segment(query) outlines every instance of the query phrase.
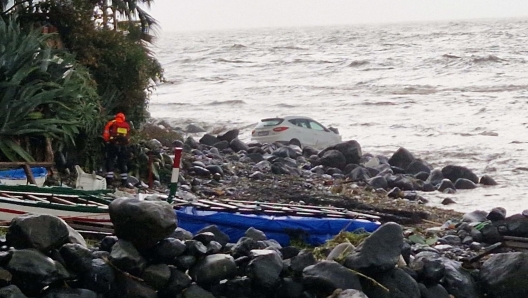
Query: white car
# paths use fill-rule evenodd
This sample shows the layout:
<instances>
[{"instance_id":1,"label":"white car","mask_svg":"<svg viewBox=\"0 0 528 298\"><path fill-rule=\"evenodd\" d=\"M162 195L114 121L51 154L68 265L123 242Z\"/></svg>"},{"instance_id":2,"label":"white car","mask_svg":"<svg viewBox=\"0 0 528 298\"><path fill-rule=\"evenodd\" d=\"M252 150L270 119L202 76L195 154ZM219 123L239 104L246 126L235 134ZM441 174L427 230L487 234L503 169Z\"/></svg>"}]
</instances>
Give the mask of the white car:
<instances>
[{"instance_id":1,"label":"white car","mask_svg":"<svg viewBox=\"0 0 528 298\"><path fill-rule=\"evenodd\" d=\"M316 121L308 117L298 116L288 116L280 118L270 118L262 119L256 126L252 132L252 136L251 140L262 143L284 142L300 143L301 146L310 146L319 149L323 149L341 142L342 140L337 129L333 128L327 128Z\"/></svg>"}]
</instances>

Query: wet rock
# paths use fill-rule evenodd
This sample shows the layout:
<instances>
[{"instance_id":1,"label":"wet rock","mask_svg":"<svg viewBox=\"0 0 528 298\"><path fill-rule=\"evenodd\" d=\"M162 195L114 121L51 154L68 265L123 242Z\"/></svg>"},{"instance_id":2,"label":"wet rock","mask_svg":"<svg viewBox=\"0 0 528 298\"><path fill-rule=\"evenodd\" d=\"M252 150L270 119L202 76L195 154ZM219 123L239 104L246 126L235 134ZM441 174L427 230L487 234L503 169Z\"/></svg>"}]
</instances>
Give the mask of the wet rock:
<instances>
[{"instance_id":1,"label":"wet rock","mask_svg":"<svg viewBox=\"0 0 528 298\"><path fill-rule=\"evenodd\" d=\"M337 150L342 153L346 160L346 164L359 164L362 156L362 150L360 145L357 141L353 140L349 140L325 149L326 150L330 150L334 149ZM321 156L325 155L320 153L319 155Z\"/></svg>"},{"instance_id":2,"label":"wet rock","mask_svg":"<svg viewBox=\"0 0 528 298\"><path fill-rule=\"evenodd\" d=\"M425 182L428 178L429 177L429 173L421 171L414 175L415 178ZM434 186L433 187L434 189Z\"/></svg>"},{"instance_id":3,"label":"wet rock","mask_svg":"<svg viewBox=\"0 0 528 298\"><path fill-rule=\"evenodd\" d=\"M257 180L262 180L266 177L265 176L262 172L258 171L257 171L253 173L248 176L250 179Z\"/></svg>"},{"instance_id":4,"label":"wet rock","mask_svg":"<svg viewBox=\"0 0 528 298\"><path fill-rule=\"evenodd\" d=\"M474 189L477 187L476 184L468 179L462 178L460 178L456 180L455 184L455 188L458 189Z\"/></svg>"},{"instance_id":5,"label":"wet rock","mask_svg":"<svg viewBox=\"0 0 528 298\"><path fill-rule=\"evenodd\" d=\"M499 184L493 179L493 178L488 175L483 175L480 179L479 183L483 185L492 186Z\"/></svg>"},{"instance_id":6,"label":"wet rock","mask_svg":"<svg viewBox=\"0 0 528 298\"><path fill-rule=\"evenodd\" d=\"M249 147L243 142L237 138L236 138L232 140L229 145L230 147L234 152L247 151L249 150Z\"/></svg>"},{"instance_id":7,"label":"wet rock","mask_svg":"<svg viewBox=\"0 0 528 298\"><path fill-rule=\"evenodd\" d=\"M447 179L443 179L438 186L437 190L441 192L443 192L448 189L450 189L455 190L456 188L453 182L450 181L452 180Z\"/></svg>"},{"instance_id":8,"label":"wet rock","mask_svg":"<svg viewBox=\"0 0 528 298\"><path fill-rule=\"evenodd\" d=\"M0 267L0 288L5 287L11 284L12 276L12 274L8 271L5 269Z\"/></svg>"},{"instance_id":9,"label":"wet rock","mask_svg":"<svg viewBox=\"0 0 528 298\"><path fill-rule=\"evenodd\" d=\"M291 257L291 262L290 267L293 272L299 274L301 274L306 267L313 265L317 262L312 252L307 250L302 250L298 255L292 258Z\"/></svg>"},{"instance_id":10,"label":"wet rock","mask_svg":"<svg viewBox=\"0 0 528 298\"><path fill-rule=\"evenodd\" d=\"M144 283L123 274L118 274L116 280L116 291L117 289L116 295L117 297L138 298L157 298L157 292L153 289Z\"/></svg>"},{"instance_id":11,"label":"wet rock","mask_svg":"<svg viewBox=\"0 0 528 298\"><path fill-rule=\"evenodd\" d=\"M219 243L223 246L225 246L229 241L230 240L228 235L223 232L215 225L210 225L206 227L197 232L199 233L210 232L214 234L215 236L213 240Z\"/></svg>"},{"instance_id":12,"label":"wet rock","mask_svg":"<svg viewBox=\"0 0 528 298\"><path fill-rule=\"evenodd\" d=\"M456 246L461 244L461 238L457 235L446 235L446 236L439 238L438 241L441 244L447 244L451 245Z\"/></svg>"},{"instance_id":13,"label":"wet rock","mask_svg":"<svg viewBox=\"0 0 528 298\"><path fill-rule=\"evenodd\" d=\"M222 280L231 278L235 276L237 267L234 260L231 256L223 254L213 254L215 255L210 255L197 262L189 271L189 274L196 283L201 286L209 286L217 283Z\"/></svg>"},{"instance_id":14,"label":"wet rock","mask_svg":"<svg viewBox=\"0 0 528 298\"><path fill-rule=\"evenodd\" d=\"M412 268L418 268L418 275L420 280L426 285L433 285L439 283L445 274L445 267L441 260L435 259L431 260L423 258L417 259L412 263Z\"/></svg>"},{"instance_id":15,"label":"wet rock","mask_svg":"<svg viewBox=\"0 0 528 298\"><path fill-rule=\"evenodd\" d=\"M231 142L233 140L239 137L239 130L237 129L233 129L228 131L222 135L218 135L217 138L223 141Z\"/></svg>"},{"instance_id":16,"label":"wet rock","mask_svg":"<svg viewBox=\"0 0 528 298\"><path fill-rule=\"evenodd\" d=\"M421 295L422 298L449 298L451 297L444 287L442 285L438 284L431 285L427 286L423 284L419 284L420 291Z\"/></svg>"},{"instance_id":17,"label":"wet rock","mask_svg":"<svg viewBox=\"0 0 528 298\"><path fill-rule=\"evenodd\" d=\"M425 161L421 159L414 159L407 167L405 171L406 173L411 174L417 174L422 172L426 175L428 176L431 171L432 167Z\"/></svg>"},{"instance_id":18,"label":"wet rock","mask_svg":"<svg viewBox=\"0 0 528 298\"><path fill-rule=\"evenodd\" d=\"M345 157L340 151L336 150L329 150L325 152L324 153L320 159L320 164L326 167L332 167L340 169L344 169L346 165L346 159Z\"/></svg>"},{"instance_id":19,"label":"wet rock","mask_svg":"<svg viewBox=\"0 0 528 298\"><path fill-rule=\"evenodd\" d=\"M158 298L173 298L180 294L183 290L187 288L191 285L192 281L191 277L185 273L172 266L169 266L171 273L169 281L165 287L158 292Z\"/></svg>"},{"instance_id":20,"label":"wet rock","mask_svg":"<svg viewBox=\"0 0 528 298\"><path fill-rule=\"evenodd\" d=\"M403 190L416 190L418 189L418 185L414 179L415 178L409 177L411 176L397 175L390 175L385 179L387 179L388 187L391 188L397 187Z\"/></svg>"},{"instance_id":21,"label":"wet rock","mask_svg":"<svg viewBox=\"0 0 528 298\"><path fill-rule=\"evenodd\" d=\"M277 286L280 281L279 275L283 269L283 265L282 260L278 252L271 250L251 250L252 258L247 267L248 272L248 276L251 280L253 284L266 289L271 289L276 286Z\"/></svg>"},{"instance_id":22,"label":"wet rock","mask_svg":"<svg viewBox=\"0 0 528 298\"><path fill-rule=\"evenodd\" d=\"M188 240L184 242L187 248L186 252L191 255L198 257L199 257L206 254L207 253L207 249L205 245L202 243L198 241L194 240Z\"/></svg>"},{"instance_id":23,"label":"wet rock","mask_svg":"<svg viewBox=\"0 0 528 298\"><path fill-rule=\"evenodd\" d=\"M480 297L474 280L469 272L462 267L460 262L455 261L445 258L439 258L446 268L442 284L448 293L456 297L476 298Z\"/></svg>"},{"instance_id":24,"label":"wet rock","mask_svg":"<svg viewBox=\"0 0 528 298\"><path fill-rule=\"evenodd\" d=\"M118 238L132 242L137 249L140 250L153 247L157 242L169 236L176 228L176 215L171 205L165 202L141 201L136 199L122 198L113 200L109 207L110 218L114 226L115 234Z\"/></svg>"},{"instance_id":25,"label":"wet rock","mask_svg":"<svg viewBox=\"0 0 528 298\"><path fill-rule=\"evenodd\" d=\"M340 264L333 261L322 261L316 264L306 267L303 271L303 282L305 287L313 292L328 296L336 289L349 289L362 290L361 284L357 275Z\"/></svg>"},{"instance_id":26,"label":"wet rock","mask_svg":"<svg viewBox=\"0 0 528 298\"><path fill-rule=\"evenodd\" d=\"M202 136L202 138L200 138L199 143L202 144L210 146L212 146L215 144L220 142L221 140L212 135L207 133Z\"/></svg>"},{"instance_id":27,"label":"wet rock","mask_svg":"<svg viewBox=\"0 0 528 298\"><path fill-rule=\"evenodd\" d=\"M36 296L45 287L63 278L60 273L55 263L52 259L33 249L23 249L13 251L11 258L5 268L12 274L12 283L20 288L23 293L29 296Z\"/></svg>"},{"instance_id":28,"label":"wet rock","mask_svg":"<svg viewBox=\"0 0 528 298\"><path fill-rule=\"evenodd\" d=\"M211 241L206 245L207 251L206 253L209 254L214 254L219 253L221 252L223 247L222 246L221 244L215 241Z\"/></svg>"},{"instance_id":29,"label":"wet rock","mask_svg":"<svg viewBox=\"0 0 528 298\"><path fill-rule=\"evenodd\" d=\"M137 276L145 269L146 265L146 261L140 254L131 242L124 240L120 239L113 247L109 257L109 259L112 263L115 266L121 270L125 271Z\"/></svg>"},{"instance_id":30,"label":"wet rock","mask_svg":"<svg viewBox=\"0 0 528 298\"><path fill-rule=\"evenodd\" d=\"M441 183L444 178L444 176L441 169L433 169L427 178L426 182L430 182L431 184L436 186L437 185Z\"/></svg>"},{"instance_id":31,"label":"wet rock","mask_svg":"<svg viewBox=\"0 0 528 298\"><path fill-rule=\"evenodd\" d=\"M277 292L277 298L301 298L304 288L303 284L300 281L294 280L291 278L283 278L281 283L276 292Z\"/></svg>"},{"instance_id":32,"label":"wet rock","mask_svg":"<svg viewBox=\"0 0 528 298\"><path fill-rule=\"evenodd\" d=\"M512 252L510 253L503 253L493 255L483 263L479 276L485 292L488 297L502 297L506 298L511 297L525 297L528 292L528 285L525 280L528 276L528 253L524 252Z\"/></svg>"},{"instance_id":33,"label":"wet rock","mask_svg":"<svg viewBox=\"0 0 528 298\"><path fill-rule=\"evenodd\" d=\"M444 198L441 203L443 205L445 205L456 204L456 200L455 202L452 198Z\"/></svg>"},{"instance_id":34,"label":"wet rock","mask_svg":"<svg viewBox=\"0 0 528 298\"><path fill-rule=\"evenodd\" d=\"M61 256L64 260L66 264L68 269L76 273L82 273L86 272L90 270L92 265L92 261L94 257L91 251L81 245L77 244L66 244L61 247L59 251Z\"/></svg>"},{"instance_id":35,"label":"wet rock","mask_svg":"<svg viewBox=\"0 0 528 298\"><path fill-rule=\"evenodd\" d=\"M154 289L159 290L166 286L169 281L171 275L171 271L168 265L164 264L155 264L147 267L143 272L141 276L145 283Z\"/></svg>"},{"instance_id":36,"label":"wet rock","mask_svg":"<svg viewBox=\"0 0 528 298\"><path fill-rule=\"evenodd\" d=\"M417 282L400 268L396 268L386 272L380 273L375 276L376 280L381 284L388 288L389 292L379 287L364 287L364 292L368 297L387 298L397 297L414 298L420 298L421 296L419 288Z\"/></svg>"},{"instance_id":37,"label":"wet rock","mask_svg":"<svg viewBox=\"0 0 528 298\"><path fill-rule=\"evenodd\" d=\"M371 178L370 173L366 168L359 166L360 167L355 167L350 173L346 175L350 180L355 182L358 181L367 181Z\"/></svg>"},{"instance_id":38,"label":"wet rock","mask_svg":"<svg viewBox=\"0 0 528 298\"><path fill-rule=\"evenodd\" d=\"M298 155L298 154L293 148L286 146L282 147L280 147L273 151L272 155L279 157L286 158L286 157L296 159Z\"/></svg>"},{"instance_id":39,"label":"wet rock","mask_svg":"<svg viewBox=\"0 0 528 298\"><path fill-rule=\"evenodd\" d=\"M192 149L197 149L199 147L199 143L192 137L191 136L187 137L184 143L184 145L188 146Z\"/></svg>"},{"instance_id":40,"label":"wet rock","mask_svg":"<svg viewBox=\"0 0 528 298\"><path fill-rule=\"evenodd\" d=\"M467 168L462 166L449 165L442 168L442 173L444 177L454 183L459 179L462 178L467 179L471 181L476 184L479 180L477 175Z\"/></svg>"},{"instance_id":41,"label":"wet rock","mask_svg":"<svg viewBox=\"0 0 528 298\"><path fill-rule=\"evenodd\" d=\"M211 232L200 232L202 233L197 233L193 238L192 240L195 240L200 242L205 245L206 245L215 239L215 235Z\"/></svg>"},{"instance_id":42,"label":"wet rock","mask_svg":"<svg viewBox=\"0 0 528 298\"><path fill-rule=\"evenodd\" d=\"M84 247L87 247L87 245L86 241L82 235L71 227L66 223L65 223L67 228L68 228L69 233L67 243L79 244L80 245Z\"/></svg>"},{"instance_id":43,"label":"wet rock","mask_svg":"<svg viewBox=\"0 0 528 298\"><path fill-rule=\"evenodd\" d=\"M399 259L403 245L403 232L401 226L393 222L389 222L382 225L359 245L354 252L347 257L344 265L350 269L371 272L380 272L389 270L395 267Z\"/></svg>"},{"instance_id":44,"label":"wet rock","mask_svg":"<svg viewBox=\"0 0 528 298\"><path fill-rule=\"evenodd\" d=\"M153 249L153 258L160 262L167 263L171 263L174 259L182 254L187 248L184 242L179 239L171 238L167 238L160 241Z\"/></svg>"},{"instance_id":45,"label":"wet rock","mask_svg":"<svg viewBox=\"0 0 528 298\"><path fill-rule=\"evenodd\" d=\"M98 293L105 294L111 292L114 288L115 275L113 268L108 265L104 260L100 259L93 259L91 269L86 273L82 275L82 283L83 287L91 290Z\"/></svg>"},{"instance_id":46,"label":"wet rock","mask_svg":"<svg viewBox=\"0 0 528 298\"><path fill-rule=\"evenodd\" d=\"M494 221L504 220L506 217L506 209L502 207L494 207L487 216L486 218L489 220Z\"/></svg>"},{"instance_id":47,"label":"wet rock","mask_svg":"<svg viewBox=\"0 0 528 298\"><path fill-rule=\"evenodd\" d=\"M490 224L488 224L483 227L480 231L482 235L482 241L488 243L492 244L495 243L502 241L502 237L498 230L498 228Z\"/></svg>"},{"instance_id":48,"label":"wet rock","mask_svg":"<svg viewBox=\"0 0 528 298\"><path fill-rule=\"evenodd\" d=\"M98 298L98 297L97 293L87 289L83 289L63 288L56 288L48 291L46 293L42 298Z\"/></svg>"},{"instance_id":49,"label":"wet rock","mask_svg":"<svg viewBox=\"0 0 528 298\"><path fill-rule=\"evenodd\" d=\"M299 254L300 251L299 248L292 246L281 247L280 251L283 257L284 260L289 259Z\"/></svg>"},{"instance_id":50,"label":"wet rock","mask_svg":"<svg viewBox=\"0 0 528 298\"><path fill-rule=\"evenodd\" d=\"M23 294L21 290L15 285L11 285L7 286L0 288L0 297L5 298L27 298L27 296Z\"/></svg>"},{"instance_id":51,"label":"wet rock","mask_svg":"<svg viewBox=\"0 0 528 298\"><path fill-rule=\"evenodd\" d=\"M523 237L527 237L528 235L528 218L520 214L515 214L505 219L502 225L505 225L507 228L507 232L503 235L514 236Z\"/></svg>"},{"instance_id":52,"label":"wet rock","mask_svg":"<svg viewBox=\"0 0 528 298\"><path fill-rule=\"evenodd\" d=\"M411 152L406 149L402 147L400 147L390 158L388 161L391 166L393 167L397 167L403 169L405 169L409 167L409 166L415 159Z\"/></svg>"},{"instance_id":53,"label":"wet rock","mask_svg":"<svg viewBox=\"0 0 528 298\"><path fill-rule=\"evenodd\" d=\"M367 180L367 183L375 189L381 188L382 189L388 189L388 183L385 177L383 176L377 176Z\"/></svg>"},{"instance_id":54,"label":"wet rock","mask_svg":"<svg viewBox=\"0 0 528 298\"><path fill-rule=\"evenodd\" d=\"M34 248L44 253L46 253L53 249L57 249L65 243L67 242L69 235L68 225L61 219L57 217L49 215L25 215L12 220L6 235L7 243L17 249Z\"/></svg>"},{"instance_id":55,"label":"wet rock","mask_svg":"<svg viewBox=\"0 0 528 298\"><path fill-rule=\"evenodd\" d=\"M198 166L194 166L190 168L189 167L189 172L197 176L204 177L209 177L211 176L211 172L207 169L204 167Z\"/></svg>"},{"instance_id":56,"label":"wet rock","mask_svg":"<svg viewBox=\"0 0 528 298\"><path fill-rule=\"evenodd\" d=\"M195 284L192 284L187 290L183 292L183 298L215 298L213 294L211 292L207 291L199 286Z\"/></svg>"},{"instance_id":57,"label":"wet rock","mask_svg":"<svg viewBox=\"0 0 528 298\"><path fill-rule=\"evenodd\" d=\"M226 289L225 288L226 296L227 298L250 297L252 296L251 287L251 280L245 276L241 276L243 277L237 277L229 280L225 283Z\"/></svg>"},{"instance_id":58,"label":"wet rock","mask_svg":"<svg viewBox=\"0 0 528 298\"><path fill-rule=\"evenodd\" d=\"M232 249L232 251L233 257L237 258L243 256L248 256L250 251L255 249L259 249L263 248L258 242L253 239L246 237L241 237Z\"/></svg>"},{"instance_id":59,"label":"wet rock","mask_svg":"<svg viewBox=\"0 0 528 298\"><path fill-rule=\"evenodd\" d=\"M224 175L223 168L217 165L208 165L207 167L206 165L206 170L207 170L212 174L218 174L222 176Z\"/></svg>"},{"instance_id":60,"label":"wet rock","mask_svg":"<svg viewBox=\"0 0 528 298\"><path fill-rule=\"evenodd\" d=\"M99 250L110 252L112 247L116 242L117 244L118 238L115 236L106 236L100 241L99 246Z\"/></svg>"},{"instance_id":61,"label":"wet rock","mask_svg":"<svg viewBox=\"0 0 528 298\"><path fill-rule=\"evenodd\" d=\"M190 255L182 255L178 257L177 257L174 263L177 267L179 269L183 270L187 270L191 268L196 262L197 260L196 256Z\"/></svg>"},{"instance_id":62,"label":"wet rock","mask_svg":"<svg viewBox=\"0 0 528 298\"><path fill-rule=\"evenodd\" d=\"M263 232L252 227L250 227L245 233L245 237L247 237L257 241L267 240L267 236Z\"/></svg>"},{"instance_id":63,"label":"wet rock","mask_svg":"<svg viewBox=\"0 0 528 298\"><path fill-rule=\"evenodd\" d=\"M333 292L333 294L328 298L368 298L364 292L356 290L352 289L340 290L342 289L338 289Z\"/></svg>"}]
</instances>

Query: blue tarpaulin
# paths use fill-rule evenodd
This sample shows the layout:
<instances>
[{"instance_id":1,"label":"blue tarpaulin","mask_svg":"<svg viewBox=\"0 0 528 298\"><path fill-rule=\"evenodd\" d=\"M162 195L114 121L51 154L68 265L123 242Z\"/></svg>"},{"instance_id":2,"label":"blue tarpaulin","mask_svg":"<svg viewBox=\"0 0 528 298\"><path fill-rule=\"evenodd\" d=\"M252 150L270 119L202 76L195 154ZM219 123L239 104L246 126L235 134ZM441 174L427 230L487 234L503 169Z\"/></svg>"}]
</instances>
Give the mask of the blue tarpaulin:
<instances>
[{"instance_id":1,"label":"blue tarpaulin","mask_svg":"<svg viewBox=\"0 0 528 298\"><path fill-rule=\"evenodd\" d=\"M230 242L237 242L245 233L248 228L252 227L265 233L269 239L273 239L279 242L282 246L286 246L290 244L290 234L300 238L306 243L313 245L319 245L324 244L326 240L330 239L344 229L351 232L362 229L368 232L374 232L380 225L380 223L361 219L325 218L293 216L277 216L208 211L198 210L193 207L184 207L176 211L178 226L194 234L203 228L209 225L215 225L230 237Z\"/></svg>"},{"instance_id":2,"label":"blue tarpaulin","mask_svg":"<svg viewBox=\"0 0 528 298\"><path fill-rule=\"evenodd\" d=\"M24 169L20 168L16 169L0 171L0 179L21 180L27 180L26 175L24 171ZM31 169L32 175L33 173L34 178L44 177L48 174L46 168L42 167L32 167Z\"/></svg>"}]
</instances>

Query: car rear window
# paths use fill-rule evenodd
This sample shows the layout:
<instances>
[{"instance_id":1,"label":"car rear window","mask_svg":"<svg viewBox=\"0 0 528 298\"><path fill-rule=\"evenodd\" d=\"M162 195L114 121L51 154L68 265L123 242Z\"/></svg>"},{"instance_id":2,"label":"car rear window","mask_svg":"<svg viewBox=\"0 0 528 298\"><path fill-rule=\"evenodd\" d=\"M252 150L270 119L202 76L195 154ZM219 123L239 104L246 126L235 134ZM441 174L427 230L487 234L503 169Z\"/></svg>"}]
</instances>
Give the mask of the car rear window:
<instances>
[{"instance_id":1,"label":"car rear window","mask_svg":"<svg viewBox=\"0 0 528 298\"><path fill-rule=\"evenodd\" d=\"M262 119L261 121L262 125L266 127L271 126L275 126L280 124L285 120L281 118L268 118L266 119Z\"/></svg>"}]
</instances>

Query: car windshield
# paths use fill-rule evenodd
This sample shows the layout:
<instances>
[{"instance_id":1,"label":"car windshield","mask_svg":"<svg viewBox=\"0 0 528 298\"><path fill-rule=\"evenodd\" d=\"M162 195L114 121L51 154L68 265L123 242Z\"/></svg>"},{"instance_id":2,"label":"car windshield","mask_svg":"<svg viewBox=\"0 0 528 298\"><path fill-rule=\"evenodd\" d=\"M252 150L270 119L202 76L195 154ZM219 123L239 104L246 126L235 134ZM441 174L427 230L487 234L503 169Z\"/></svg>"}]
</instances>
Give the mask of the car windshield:
<instances>
[{"instance_id":1,"label":"car windshield","mask_svg":"<svg viewBox=\"0 0 528 298\"><path fill-rule=\"evenodd\" d=\"M267 119L262 119L261 121L263 126L275 126L280 124L285 120L281 118L269 118Z\"/></svg>"}]
</instances>

